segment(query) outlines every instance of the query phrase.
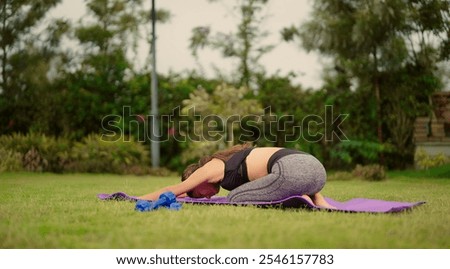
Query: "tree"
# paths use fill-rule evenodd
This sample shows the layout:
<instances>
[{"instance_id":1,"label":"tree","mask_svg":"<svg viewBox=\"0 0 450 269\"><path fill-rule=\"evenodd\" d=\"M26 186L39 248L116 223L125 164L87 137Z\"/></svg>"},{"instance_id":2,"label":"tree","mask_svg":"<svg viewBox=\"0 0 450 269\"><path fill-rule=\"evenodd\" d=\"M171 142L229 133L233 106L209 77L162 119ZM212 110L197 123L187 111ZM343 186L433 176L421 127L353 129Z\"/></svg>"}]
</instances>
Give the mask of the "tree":
<instances>
[{"instance_id":1,"label":"tree","mask_svg":"<svg viewBox=\"0 0 450 269\"><path fill-rule=\"evenodd\" d=\"M198 58L198 50L207 47L221 51L222 55L227 58L237 59L239 63L237 67L238 79L234 83L247 87L252 87L256 81L256 75L262 71L262 67L258 63L261 57L272 50L274 46L262 44L262 40L268 35L268 31L261 31L260 24L266 18L260 14L268 0L244 0L239 2L239 12L240 22L235 33L217 33L212 36L210 27L204 26L200 26L193 29L190 41L190 48L194 56Z\"/></svg>"},{"instance_id":2,"label":"tree","mask_svg":"<svg viewBox=\"0 0 450 269\"><path fill-rule=\"evenodd\" d=\"M268 77L262 75L258 77L258 83L259 91L256 97L266 111L265 124L262 135L265 137L265 141L260 141L272 146L285 147L294 147L301 143L302 129L298 127L302 125L302 120L305 116L308 104L307 99L308 94L299 86L293 86L291 83L291 77L275 75Z\"/></svg>"},{"instance_id":3,"label":"tree","mask_svg":"<svg viewBox=\"0 0 450 269\"><path fill-rule=\"evenodd\" d=\"M371 91L371 97L366 100L367 104L364 108L367 121L376 126L376 136L379 143L393 142L399 152L404 152L410 142L412 127L412 118L423 111L414 111L426 96L439 88L439 79L434 70L438 62L448 57L447 47L449 30L448 24L449 12L449 4L445 1L407 1L403 0L383 1L374 1L347 0L331 1L320 0L314 2L312 19L300 27L285 28L282 33L286 40L293 40L296 36L300 38L302 46L308 50L315 50L334 59L335 70L342 70L348 74L353 87L358 92ZM399 118L389 116L400 111L407 112L401 115L403 124L395 123ZM372 137L374 133L358 135L362 137ZM431 83L421 83L424 79ZM412 98L403 98L408 94Z\"/></svg>"},{"instance_id":4,"label":"tree","mask_svg":"<svg viewBox=\"0 0 450 269\"><path fill-rule=\"evenodd\" d=\"M143 0L126 1L122 0L90 0L87 2L88 14L94 19L88 23L81 22L74 30L74 34L83 49L79 53L78 61L71 63L76 68L68 68L69 83L67 87L67 100L71 100L66 107L66 115L72 117L68 129L76 131L75 136L79 137L91 132L101 132L101 119L108 115L120 115L124 106L130 106L133 99L128 83L131 74L137 73L136 68L128 57L129 52L135 51L139 39L148 37L141 36L150 20L150 12L142 7ZM168 12L161 10L157 14L157 20L166 21L169 16ZM72 73L72 69L77 70Z\"/></svg>"},{"instance_id":5,"label":"tree","mask_svg":"<svg viewBox=\"0 0 450 269\"><path fill-rule=\"evenodd\" d=\"M249 120L254 120L256 125L259 119L253 119L252 116L259 115L263 112L257 100L244 98L249 93L249 89L245 87L236 88L226 84L218 85L210 94L205 88L201 87L189 94L189 99L183 100L182 114L190 117L193 121L193 127L186 130L189 140L189 150L186 151L186 160L190 160L208 153L231 146L243 140L242 138L236 139L235 134L242 132L242 124Z\"/></svg>"},{"instance_id":6,"label":"tree","mask_svg":"<svg viewBox=\"0 0 450 269\"><path fill-rule=\"evenodd\" d=\"M0 5L0 30L1 34L0 47L0 133L6 133L16 131L25 132L31 128L48 130L50 120L47 116L44 123L40 117L42 110L49 116L48 105L46 97L49 97L48 88L50 83L47 74L51 65L51 60L56 54L56 49L59 40L58 33L65 28L63 21L51 21L46 28L43 20L48 11L58 4L60 0L39 1L35 0L3 0ZM39 31L39 26L43 26L44 30Z\"/></svg>"},{"instance_id":7,"label":"tree","mask_svg":"<svg viewBox=\"0 0 450 269\"><path fill-rule=\"evenodd\" d=\"M47 1L17 0L4 0L0 7L1 35L0 48L1 58L1 76L0 85L3 93L7 95L12 91L9 86L10 81L9 76L10 72L12 72L9 64L10 56L15 53L26 48L26 42L32 40L30 32L44 17L48 11L50 9L60 2L60 0Z\"/></svg>"}]
</instances>

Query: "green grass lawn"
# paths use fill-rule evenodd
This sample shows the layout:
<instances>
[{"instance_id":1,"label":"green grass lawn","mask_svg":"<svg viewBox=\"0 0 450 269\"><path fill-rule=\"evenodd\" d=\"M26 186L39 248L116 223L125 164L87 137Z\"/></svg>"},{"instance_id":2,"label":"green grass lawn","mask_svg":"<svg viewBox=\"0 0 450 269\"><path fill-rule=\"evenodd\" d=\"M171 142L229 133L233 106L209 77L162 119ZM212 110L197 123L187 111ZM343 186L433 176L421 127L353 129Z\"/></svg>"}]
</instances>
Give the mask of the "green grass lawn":
<instances>
[{"instance_id":1,"label":"green grass lawn","mask_svg":"<svg viewBox=\"0 0 450 269\"><path fill-rule=\"evenodd\" d=\"M436 248L450 248L450 169L442 168L435 171L416 172L412 171L390 173L388 179L382 182L369 182L357 180L329 181L323 191L324 195L341 201L358 197L412 202L423 201L427 203L407 212L391 214L358 214L301 210L264 209L252 207L185 205L180 211L161 210L143 213L134 211L134 202L98 201L95 194L123 191L133 195L139 195L168 184L177 182L178 178L166 178L108 175L72 174L5 173L0 175L0 248L7 248L224 248Z\"/></svg>"}]
</instances>

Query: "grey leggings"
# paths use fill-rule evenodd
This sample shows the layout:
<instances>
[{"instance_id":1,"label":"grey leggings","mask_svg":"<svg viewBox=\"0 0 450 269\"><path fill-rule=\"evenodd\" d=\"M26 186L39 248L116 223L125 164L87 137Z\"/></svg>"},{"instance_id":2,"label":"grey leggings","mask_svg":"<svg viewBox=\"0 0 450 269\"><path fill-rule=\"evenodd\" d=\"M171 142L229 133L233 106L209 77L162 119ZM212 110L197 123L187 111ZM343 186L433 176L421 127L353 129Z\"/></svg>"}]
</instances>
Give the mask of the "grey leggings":
<instances>
[{"instance_id":1,"label":"grey leggings","mask_svg":"<svg viewBox=\"0 0 450 269\"><path fill-rule=\"evenodd\" d=\"M293 195L312 195L318 192L324 187L326 179L326 172L323 166L314 156L306 154L293 154L282 157L274 163L271 173L263 177L244 184L231 191L228 195L228 199L232 202L272 201L286 198Z\"/></svg>"}]
</instances>

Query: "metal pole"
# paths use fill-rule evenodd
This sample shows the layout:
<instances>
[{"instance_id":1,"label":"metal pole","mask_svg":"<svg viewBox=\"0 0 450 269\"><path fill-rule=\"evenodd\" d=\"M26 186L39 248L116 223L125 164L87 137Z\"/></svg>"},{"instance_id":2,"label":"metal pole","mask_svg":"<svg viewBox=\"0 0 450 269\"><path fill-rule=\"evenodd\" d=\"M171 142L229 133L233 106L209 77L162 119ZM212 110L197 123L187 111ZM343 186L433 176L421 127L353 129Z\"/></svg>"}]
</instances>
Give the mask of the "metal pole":
<instances>
[{"instance_id":1,"label":"metal pole","mask_svg":"<svg viewBox=\"0 0 450 269\"><path fill-rule=\"evenodd\" d=\"M152 39L151 43L152 63L151 86L151 158L153 168L158 168L160 164L160 145L159 141L160 133L159 123L158 100L158 86L156 64L156 15L155 0L152 0L152 8L151 12L152 26Z\"/></svg>"}]
</instances>

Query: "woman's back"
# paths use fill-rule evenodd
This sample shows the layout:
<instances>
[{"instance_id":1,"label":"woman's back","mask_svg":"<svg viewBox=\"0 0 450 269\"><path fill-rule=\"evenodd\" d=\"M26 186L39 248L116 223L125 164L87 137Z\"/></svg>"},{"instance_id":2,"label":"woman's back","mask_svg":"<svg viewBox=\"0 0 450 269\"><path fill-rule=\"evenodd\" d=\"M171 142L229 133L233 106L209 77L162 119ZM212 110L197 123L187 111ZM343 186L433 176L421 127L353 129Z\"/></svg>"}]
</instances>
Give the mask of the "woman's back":
<instances>
[{"instance_id":1,"label":"woman's back","mask_svg":"<svg viewBox=\"0 0 450 269\"><path fill-rule=\"evenodd\" d=\"M249 180L252 181L267 175L268 174L267 167L268 162L271 156L276 152L283 148L275 147L260 147L262 148L255 147L250 153L247 157L246 160L247 171Z\"/></svg>"}]
</instances>

